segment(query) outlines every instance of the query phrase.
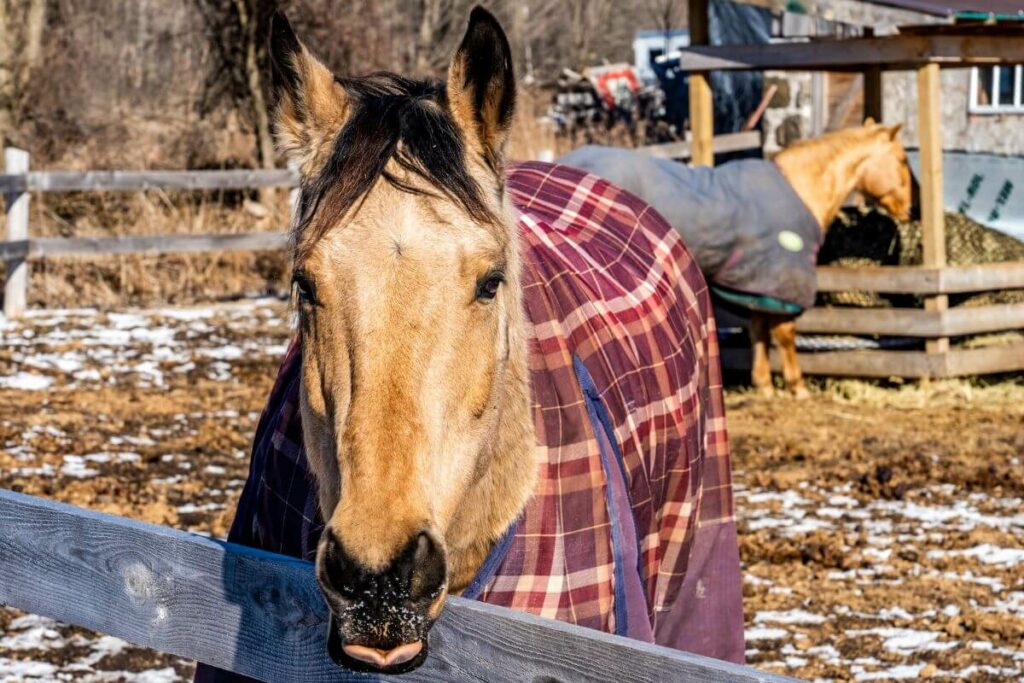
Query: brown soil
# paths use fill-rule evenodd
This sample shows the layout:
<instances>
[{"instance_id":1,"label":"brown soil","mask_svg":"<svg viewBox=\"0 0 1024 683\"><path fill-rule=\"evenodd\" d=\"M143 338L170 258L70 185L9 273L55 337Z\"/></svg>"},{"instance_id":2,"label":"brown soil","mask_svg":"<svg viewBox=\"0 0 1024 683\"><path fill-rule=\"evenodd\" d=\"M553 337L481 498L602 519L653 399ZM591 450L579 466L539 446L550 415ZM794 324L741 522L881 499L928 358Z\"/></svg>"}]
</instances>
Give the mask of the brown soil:
<instances>
[{"instance_id":1,"label":"brown soil","mask_svg":"<svg viewBox=\"0 0 1024 683\"><path fill-rule=\"evenodd\" d=\"M787 635L774 640L748 640L750 663L805 678L847 679L901 666L904 677L942 675L973 680L1017 679L1024 671L1024 611L1019 601L1024 584L1024 554L1000 564L993 552L961 554L957 551L994 547L1019 552L1024 547L1023 486L1020 458L1024 451L1024 386L1011 383L982 388L959 382L930 387L881 390L857 382L833 386L803 402L787 398L767 400L742 391L728 395L727 406L736 484L748 627L782 628ZM766 615L797 610L818 616L803 623L774 623ZM794 521L794 526L763 526L774 518ZM887 632L883 629L901 629L918 633ZM778 499L788 493L803 500ZM843 397L851 388L860 396Z\"/></svg>"},{"instance_id":2,"label":"brown soil","mask_svg":"<svg viewBox=\"0 0 1024 683\"><path fill-rule=\"evenodd\" d=\"M1020 459L1024 451L1024 385L1012 380L988 386L962 382L889 388L854 382L819 385L810 400L763 399L742 388L729 391L727 405L734 462L750 664L801 678L838 680L929 676L975 680L1015 679L1024 675L1024 487ZM111 359L96 351L105 337L94 330L135 325L104 314L30 319L26 325L1 327L0 378L25 373L54 380L44 391L0 387L0 486L117 514L219 536L225 535L248 467L248 446L290 328L284 304L270 301L255 309L219 307L199 324L147 312L139 327L152 333L166 328L172 355L155 355L159 345L144 337L112 346L121 354ZM4 659L55 664L61 680L81 679L88 671L66 669L89 652L96 635L55 624L62 646L0 651L0 680L4 679ZM172 668L172 675L188 677L192 664L169 656L129 647L92 665L92 672L134 672ZM67 372L29 364L49 353L64 359L83 352L83 366ZM19 613L0 607L0 639L21 633L10 624ZM154 366L140 366L153 355L163 384L144 388ZM225 361L216 353L248 344L254 348ZM88 331L85 340L68 341L75 329ZM84 370L95 370L97 379L75 378Z\"/></svg>"}]
</instances>

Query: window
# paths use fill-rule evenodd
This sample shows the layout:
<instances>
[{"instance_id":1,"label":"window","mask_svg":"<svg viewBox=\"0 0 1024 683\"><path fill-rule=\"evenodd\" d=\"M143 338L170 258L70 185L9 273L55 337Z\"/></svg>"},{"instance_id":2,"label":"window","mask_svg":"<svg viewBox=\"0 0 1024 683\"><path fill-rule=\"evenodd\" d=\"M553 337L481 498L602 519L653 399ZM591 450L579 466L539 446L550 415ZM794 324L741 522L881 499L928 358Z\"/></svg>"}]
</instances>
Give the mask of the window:
<instances>
[{"instance_id":1,"label":"window","mask_svg":"<svg viewBox=\"0 0 1024 683\"><path fill-rule=\"evenodd\" d=\"M1024 94L1022 88L1024 77L1022 65L1004 65L1006 66L974 67L971 71L970 81L969 112L978 114L1001 113L1024 113Z\"/></svg>"}]
</instances>

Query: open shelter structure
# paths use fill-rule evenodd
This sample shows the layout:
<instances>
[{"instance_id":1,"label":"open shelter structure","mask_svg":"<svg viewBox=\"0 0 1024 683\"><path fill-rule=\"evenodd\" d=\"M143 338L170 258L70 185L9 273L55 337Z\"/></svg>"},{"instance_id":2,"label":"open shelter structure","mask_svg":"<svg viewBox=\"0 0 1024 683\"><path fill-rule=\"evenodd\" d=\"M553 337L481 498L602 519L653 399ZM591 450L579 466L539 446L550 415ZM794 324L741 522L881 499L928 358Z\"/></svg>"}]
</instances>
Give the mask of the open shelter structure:
<instances>
[{"instance_id":1,"label":"open shelter structure","mask_svg":"<svg viewBox=\"0 0 1024 683\"><path fill-rule=\"evenodd\" d=\"M807 373L883 377L939 377L1024 370L1024 341L971 349L950 347L950 337L1024 329L1024 303L949 309L949 294L1024 288L1024 262L957 267L947 266L943 195L943 147L941 117L940 69L1024 63L1024 12L1013 9L1020 4L1001 0L902 0L883 3L851 2L847 0L802 0L797 3L807 14L832 20L863 21L870 6L880 4L906 6L909 18L927 11L942 20L935 24L902 26L890 35L819 39L763 45L708 46L708 0L689 0L690 46L681 51L680 66L690 73L690 112L693 164L713 164L711 94L707 73L719 70L761 70L861 72L864 77L864 114L882 120L882 71L911 70L916 71L923 257L922 267L886 266L863 268L820 267L817 276L820 291L860 291L916 294L924 298L924 309L877 309L817 308L807 311L797 322L799 332L814 333L918 337L925 340L924 351L867 350L835 351L801 355L800 364ZM792 13L795 3L778 0L740 0L745 3Z\"/></svg>"}]
</instances>

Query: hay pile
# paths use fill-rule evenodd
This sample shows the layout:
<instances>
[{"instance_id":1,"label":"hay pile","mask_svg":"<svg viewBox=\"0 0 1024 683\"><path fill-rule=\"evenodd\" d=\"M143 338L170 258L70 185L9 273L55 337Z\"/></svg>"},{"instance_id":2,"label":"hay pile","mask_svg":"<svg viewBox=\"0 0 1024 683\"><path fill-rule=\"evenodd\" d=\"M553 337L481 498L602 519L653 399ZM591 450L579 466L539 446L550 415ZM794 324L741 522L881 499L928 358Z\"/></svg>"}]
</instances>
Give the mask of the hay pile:
<instances>
[{"instance_id":1,"label":"hay pile","mask_svg":"<svg viewBox=\"0 0 1024 683\"><path fill-rule=\"evenodd\" d=\"M878 209L843 209L830 227L819 255L818 264L848 267L911 265L922 265L923 259L921 221L898 222ZM946 212L947 258L949 265L968 265L1012 261L1024 261L1024 242L985 226L960 213ZM921 298L913 295L860 292L823 292L818 294L818 305L839 305L865 307L917 307L922 305ZM1024 302L1024 289L950 295L950 306L973 306Z\"/></svg>"}]
</instances>

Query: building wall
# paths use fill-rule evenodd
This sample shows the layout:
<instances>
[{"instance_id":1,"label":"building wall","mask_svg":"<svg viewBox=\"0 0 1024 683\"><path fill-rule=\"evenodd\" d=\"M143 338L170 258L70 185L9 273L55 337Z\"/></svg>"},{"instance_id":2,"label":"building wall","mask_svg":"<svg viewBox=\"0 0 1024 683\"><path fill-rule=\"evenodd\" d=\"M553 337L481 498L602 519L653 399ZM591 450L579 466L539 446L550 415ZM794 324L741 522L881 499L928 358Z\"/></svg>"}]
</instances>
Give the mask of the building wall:
<instances>
[{"instance_id":1,"label":"building wall","mask_svg":"<svg viewBox=\"0 0 1024 683\"><path fill-rule=\"evenodd\" d=\"M945 69L941 74L942 135L944 149L974 152L983 152L1007 155L1024 155L1024 114L968 114L970 69ZM903 123L902 140L906 146L917 147L916 75L914 71L886 72L883 78L883 107L885 124Z\"/></svg>"},{"instance_id":2,"label":"building wall","mask_svg":"<svg viewBox=\"0 0 1024 683\"><path fill-rule=\"evenodd\" d=\"M769 156L797 140L808 137L810 130L812 96L811 91L812 78L810 72L765 71L764 76L764 86L766 90L774 84L778 89L769 102L761 121L761 126L764 136L763 152Z\"/></svg>"}]
</instances>

